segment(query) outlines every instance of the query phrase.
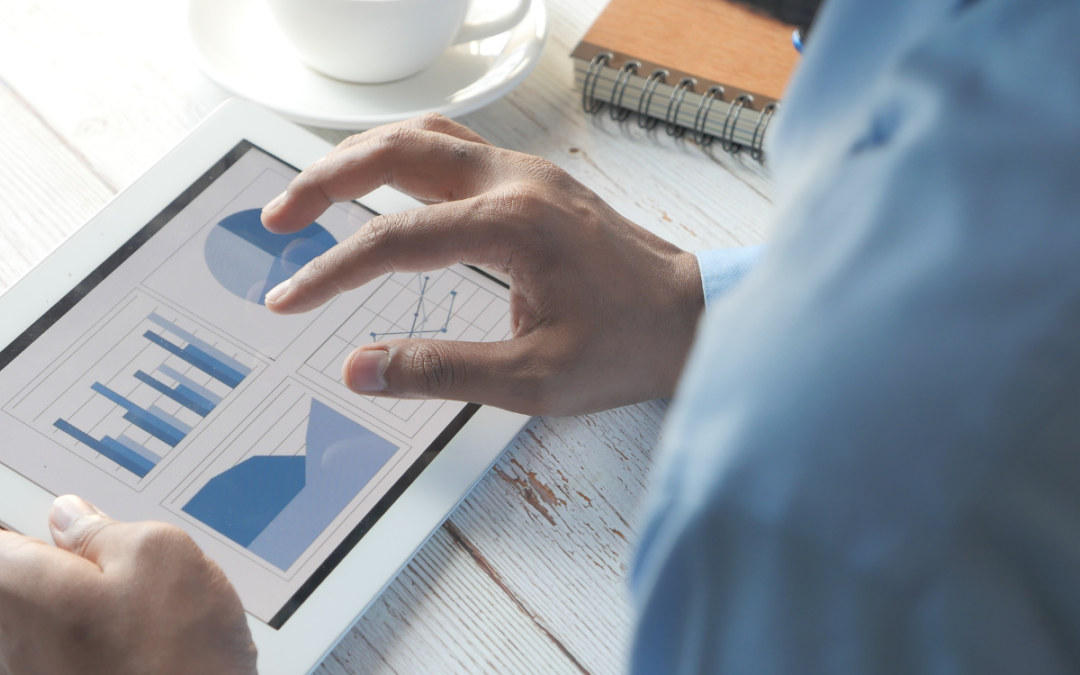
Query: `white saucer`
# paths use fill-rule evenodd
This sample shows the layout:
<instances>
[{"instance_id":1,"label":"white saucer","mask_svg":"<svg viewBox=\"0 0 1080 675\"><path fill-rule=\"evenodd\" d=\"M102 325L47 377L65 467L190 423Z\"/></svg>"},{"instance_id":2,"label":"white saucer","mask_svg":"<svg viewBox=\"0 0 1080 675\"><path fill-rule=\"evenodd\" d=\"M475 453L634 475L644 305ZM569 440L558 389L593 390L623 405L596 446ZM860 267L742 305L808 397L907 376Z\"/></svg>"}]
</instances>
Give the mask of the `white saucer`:
<instances>
[{"instance_id":1,"label":"white saucer","mask_svg":"<svg viewBox=\"0 0 1080 675\"><path fill-rule=\"evenodd\" d=\"M391 83L365 85L346 83L318 74L301 63L272 18L263 0L191 0L188 13L189 29L199 66L208 76L227 90L271 109L299 123L338 129L365 129L433 111L452 116L465 114L492 102L515 88L537 65L549 32L544 0L532 0L530 12L514 29L494 37L451 47L435 63L416 75Z\"/></svg>"}]
</instances>

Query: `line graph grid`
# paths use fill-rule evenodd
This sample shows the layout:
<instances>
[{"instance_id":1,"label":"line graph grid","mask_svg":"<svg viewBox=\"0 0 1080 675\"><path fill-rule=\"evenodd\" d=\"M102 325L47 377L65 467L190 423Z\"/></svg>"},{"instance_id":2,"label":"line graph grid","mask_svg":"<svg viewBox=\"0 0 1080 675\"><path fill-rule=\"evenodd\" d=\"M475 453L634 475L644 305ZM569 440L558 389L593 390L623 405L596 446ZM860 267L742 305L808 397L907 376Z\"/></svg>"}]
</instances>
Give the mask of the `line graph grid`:
<instances>
[{"instance_id":1,"label":"line graph grid","mask_svg":"<svg viewBox=\"0 0 1080 675\"><path fill-rule=\"evenodd\" d=\"M436 337L438 333L447 333L450 320L453 315L453 307L457 297L457 290L450 290L447 295L448 303L445 314L445 319L440 327L437 321L429 322L432 316L429 312L442 314L442 308L437 305L433 308L431 298L428 294L428 288L431 278L429 274L422 274L417 273L416 278L418 297L413 308L409 330L394 330L379 332L373 331L369 334L374 342L387 337L395 338ZM393 328L400 328L396 324Z\"/></svg>"},{"instance_id":2,"label":"line graph grid","mask_svg":"<svg viewBox=\"0 0 1080 675\"><path fill-rule=\"evenodd\" d=\"M373 294L306 362L305 375L342 395L347 400L355 400L357 395L346 388L341 375L341 368L346 356L359 346L385 340L415 338L480 342L504 340L510 337L509 302L455 270L451 268L431 273L395 273L390 275ZM386 411L410 427L427 419L442 402L363 397L367 403Z\"/></svg>"}]
</instances>

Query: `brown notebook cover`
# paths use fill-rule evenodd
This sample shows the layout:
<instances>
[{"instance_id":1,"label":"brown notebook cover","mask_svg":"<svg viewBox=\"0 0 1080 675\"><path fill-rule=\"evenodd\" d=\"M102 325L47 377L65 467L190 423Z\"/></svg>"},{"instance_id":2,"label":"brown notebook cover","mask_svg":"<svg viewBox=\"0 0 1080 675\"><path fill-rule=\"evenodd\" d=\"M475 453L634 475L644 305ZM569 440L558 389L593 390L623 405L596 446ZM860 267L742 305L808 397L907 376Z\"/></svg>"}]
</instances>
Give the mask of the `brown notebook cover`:
<instances>
[{"instance_id":1,"label":"brown notebook cover","mask_svg":"<svg viewBox=\"0 0 1080 675\"><path fill-rule=\"evenodd\" d=\"M669 134L676 135L690 129L698 143L707 144L714 138L722 141L729 150L747 147L756 159L762 157L762 145L769 122L799 57L792 43L792 28L728 0L612 0L571 54L575 65L575 85L583 90L583 104L588 112L596 112L603 103L611 106L613 119L621 119L633 112L639 113L639 123L649 128L659 120L666 122Z\"/></svg>"},{"instance_id":2,"label":"brown notebook cover","mask_svg":"<svg viewBox=\"0 0 1080 675\"><path fill-rule=\"evenodd\" d=\"M607 65L617 70L628 60L642 61L642 66L638 72L647 74L658 67L671 71L667 81L672 84L687 76L698 80L694 90L699 93L714 85L726 87L722 100L729 101L741 93L750 93L755 99L747 106L755 110L779 99L799 56L792 44L792 28L727 0L612 0L572 53L574 58L589 62L600 52L612 52L614 56Z\"/></svg>"}]
</instances>

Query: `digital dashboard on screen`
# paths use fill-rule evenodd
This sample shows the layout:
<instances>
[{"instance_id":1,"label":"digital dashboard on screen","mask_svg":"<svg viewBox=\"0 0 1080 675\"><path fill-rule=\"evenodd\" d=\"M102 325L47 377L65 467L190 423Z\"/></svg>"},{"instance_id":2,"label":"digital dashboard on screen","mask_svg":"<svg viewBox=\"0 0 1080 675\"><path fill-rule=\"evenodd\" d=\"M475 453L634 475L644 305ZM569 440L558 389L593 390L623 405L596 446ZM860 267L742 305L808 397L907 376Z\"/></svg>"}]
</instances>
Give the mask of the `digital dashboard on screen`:
<instances>
[{"instance_id":1,"label":"digital dashboard on screen","mask_svg":"<svg viewBox=\"0 0 1080 675\"><path fill-rule=\"evenodd\" d=\"M181 526L225 570L250 614L278 629L477 409L469 403L365 397L348 390L341 377L342 360L356 347L386 339L414 337L476 341L502 340L509 336L509 305L500 282L464 264L431 273L394 273L379 278L304 315L278 316L265 308L264 294L377 215L356 203L335 204L307 228L291 235L274 235L261 226L260 209L289 185L297 170L245 141L232 151L5 350L0 355L0 462L53 494L78 493L118 520L161 520Z\"/></svg>"}]
</instances>

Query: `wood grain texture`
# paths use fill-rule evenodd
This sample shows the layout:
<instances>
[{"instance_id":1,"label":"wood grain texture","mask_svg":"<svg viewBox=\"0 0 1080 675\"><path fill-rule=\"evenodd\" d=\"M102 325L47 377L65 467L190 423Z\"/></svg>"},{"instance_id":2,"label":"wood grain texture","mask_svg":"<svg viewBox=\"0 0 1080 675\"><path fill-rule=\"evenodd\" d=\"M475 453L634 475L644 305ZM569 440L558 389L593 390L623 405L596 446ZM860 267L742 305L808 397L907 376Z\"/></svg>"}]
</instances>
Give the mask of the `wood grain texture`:
<instances>
[{"instance_id":1,"label":"wood grain texture","mask_svg":"<svg viewBox=\"0 0 1080 675\"><path fill-rule=\"evenodd\" d=\"M368 613L362 623L317 671L325 675L383 672L392 673L516 673L520 672L579 673L580 669L555 646L550 635L519 607L477 561L468 545L450 525L443 527Z\"/></svg>"},{"instance_id":2,"label":"wood grain texture","mask_svg":"<svg viewBox=\"0 0 1080 675\"><path fill-rule=\"evenodd\" d=\"M535 420L318 670L323 675L370 673L621 673L633 619L626 584L666 402L656 401L582 417ZM8 283L37 261L120 188L134 180L228 95L202 76L189 59L183 2L0 0L0 284ZM692 143L581 113L568 54L600 12L604 0L550 0L551 40L535 73L507 97L461 119L495 144L554 160L633 221L690 250L760 243L772 208L769 170L746 158L717 151L708 156ZM315 130L333 141L348 134Z\"/></svg>"},{"instance_id":3,"label":"wood grain texture","mask_svg":"<svg viewBox=\"0 0 1080 675\"><path fill-rule=\"evenodd\" d=\"M101 207L115 191L98 176L79 154L51 129L0 79L0 195L0 290L6 289Z\"/></svg>"}]
</instances>

